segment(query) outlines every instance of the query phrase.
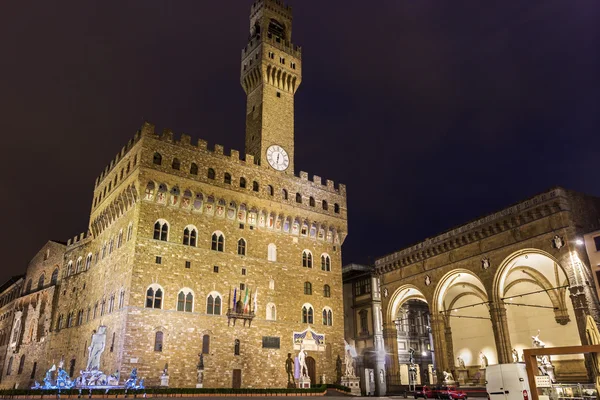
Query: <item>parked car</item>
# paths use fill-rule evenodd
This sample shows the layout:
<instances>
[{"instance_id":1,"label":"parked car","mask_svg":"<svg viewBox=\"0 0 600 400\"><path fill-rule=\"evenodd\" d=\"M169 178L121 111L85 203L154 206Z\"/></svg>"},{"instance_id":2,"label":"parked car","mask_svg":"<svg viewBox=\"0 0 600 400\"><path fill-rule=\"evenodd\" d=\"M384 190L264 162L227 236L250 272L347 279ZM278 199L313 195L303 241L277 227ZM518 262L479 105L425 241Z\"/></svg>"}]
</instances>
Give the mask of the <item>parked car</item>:
<instances>
[{"instance_id":1,"label":"parked car","mask_svg":"<svg viewBox=\"0 0 600 400\"><path fill-rule=\"evenodd\" d=\"M466 393L454 386L441 386L437 389L436 394L438 399L448 399L467 400L468 397Z\"/></svg>"},{"instance_id":2,"label":"parked car","mask_svg":"<svg viewBox=\"0 0 600 400\"><path fill-rule=\"evenodd\" d=\"M435 390L431 387L426 385L420 385L415 387L414 396L415 399L419 398L430 399L435 398L436 394Z\"/></svg>"}]
</instances>

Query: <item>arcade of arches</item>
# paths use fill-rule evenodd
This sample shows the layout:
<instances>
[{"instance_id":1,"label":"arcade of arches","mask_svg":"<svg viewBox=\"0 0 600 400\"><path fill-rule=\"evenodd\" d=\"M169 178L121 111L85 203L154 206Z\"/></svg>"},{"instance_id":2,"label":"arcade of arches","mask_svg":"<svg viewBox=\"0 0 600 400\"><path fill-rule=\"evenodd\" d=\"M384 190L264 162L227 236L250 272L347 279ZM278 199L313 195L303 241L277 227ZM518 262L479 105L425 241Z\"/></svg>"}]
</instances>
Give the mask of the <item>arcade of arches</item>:
<instances>
[{"instance_id":1,"label":"arcade of arches","mask_svg":"<svg viewBox=\"0 0 600 400\"><path fill-rule=\"evenodd\" d=\"M461 268L449 270L434 284L420 283L402 284L392 291L388 289L388 300L384 327L386 348L388 355L388 384L408 384L409 349L414 349L414 361L417 366L417 383L434 383L436 378L433 371L436 366L438 375L443 371L452 371L457 379L458 356L463 360L471 383L479 383L482 353L490 364L513 362L513 348L521 359L523 349L532 347L532 337L540 332L540 336L548 347L576 345L581 344L577 321L569 289L572 285L563 266L553 256L539 249L526 249L512 254L502 261L491 276L488 271L481 272L476 270ZM585 378L586 372L583 356L558 356L553 358L558 378L565 380ZM391 287L382 281L382 287Z\"/></svg>"}]
</instances>

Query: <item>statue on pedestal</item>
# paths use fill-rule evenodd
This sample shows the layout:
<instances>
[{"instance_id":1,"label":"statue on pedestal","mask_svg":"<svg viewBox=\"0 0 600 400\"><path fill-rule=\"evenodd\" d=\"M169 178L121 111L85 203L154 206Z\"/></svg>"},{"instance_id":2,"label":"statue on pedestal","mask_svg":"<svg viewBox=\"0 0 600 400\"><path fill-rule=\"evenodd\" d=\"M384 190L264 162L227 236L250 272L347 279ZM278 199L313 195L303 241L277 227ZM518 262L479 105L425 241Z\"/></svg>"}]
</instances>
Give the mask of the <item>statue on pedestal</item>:
<instances>
[{"instance_id":1,"label":"statue on pedestal","mask_svg":"<svg viewBox=\"0 0 600 400\"><path fill-rule=\"evenodd\" d=\"M103 352L105 348L106 336L106 326L99 326L98 331L93 333L90 345L88 348L88 360L86 368L87 371L90 371L94 369L100 369L100 357Z\"/></svg>"},{"instance_id":2,"label":"statue on pedestal","mask_svg":"<svg viewBox=\"0 0 600 400\"><path fill-rule=\"evenodd\" d=\"M513 348L512 351L513 364L514 363L518 363L519 361L519 356L517 350Z\"/></svg>"},{"instance_id":3,"label":"statue on pedestal","mask_svg":"<svg viewBox=\"0 0 600 400\"><path fill-rule=\"evenodd\" d=\"M484 369L487 368L488 364L488 360L484 353L482 352L480 352L480 369Z\"/></svg>"},{"instance_id":4,"label":"statue on pedestal","mask_svg":"<svg viewBox=\"0 0 600 400\"><path fill-rule=\"evenodd\" d=\"M306 359L307 355L304 349L303 345L300 345L300 350L298 355L298 359L300 367L300 376L304 378L308 378L308 368L306 363Z\"/></svg>"},{"instance_id":5,"label":"statue on pedestal","mask_svg":"<svg viewBox=\"0 0 600 400\"><path fill-rule=\"evenodd\" d=\"M294 361L291 356L291 353L288 353L288 356L285 362L285 367L287 375L288 381L288 386L293 385L292 387L295 387L294 368Z\"/></svg>"},{"instance_id":6,"label":"statue on pedestal","mask_svg":"<svg viewBox=\"0 0 600 400\"><path fill-rule=\"evenodd\" d=\"M341 379L342 375L342 362L340 357L338 353L336 363L336 383L339 383Z\"/></svg>"},{"instance_id":7,"label":"statue on pedestal","mask_svg":"<svg viewBox=\"0 0 600 400\"><path fill-rule=\"evenodd\" d=\"M451 372L442 371L444 379L444 383L448 384L449 383L453 383L454 381L454 380L453 376Z\"/></svg>"},{"instance_id":8,"label":"statue on pedestal","mask_svg":"<svg viewBox=\"0 0 600 400\"><path fill-rule=\"evenodd\" d=\"M356 376L355 375L354 368L354 360L351 354L349 349L346 350L345 359L345 376L352 377Z\"/></svg>"},{"instance_id":9,"label":"statue on pedestal","mask_svg":"<svg viewBox=\"0 0 600 400\"><path fill-rule=\"evenodd\" d=\"M536 357L538 364L538 368L542 374L547 376L551 379L552 383L556 383L555 376L555 368L551 361L549 356L546 355L542 356L538 356ZM538 334L536 336L532 336L532 344L534 348L545 348L545 343L539 338L540 334L540 330L538 330Z\"/></svg>"},{"instance_id":10,"label":"statue on pedestal","mask_svg":"<svg viewBox=\"0 0 600 400\"><path fill-rule=\"evenodd\" d=\"M457 357L458 368L463 369L467 368L465 366L464 360L460 357Z\"/></svg>"}]
</instances>

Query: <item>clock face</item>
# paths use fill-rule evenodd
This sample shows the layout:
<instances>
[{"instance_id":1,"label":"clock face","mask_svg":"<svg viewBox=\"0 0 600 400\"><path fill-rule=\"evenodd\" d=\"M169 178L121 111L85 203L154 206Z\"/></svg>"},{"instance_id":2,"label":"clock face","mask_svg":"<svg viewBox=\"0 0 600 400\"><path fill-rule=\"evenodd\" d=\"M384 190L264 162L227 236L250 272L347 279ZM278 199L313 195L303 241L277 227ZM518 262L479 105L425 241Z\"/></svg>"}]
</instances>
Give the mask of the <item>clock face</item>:
<instances>
[{"instance_id":1,"label":"clock face","mask_svg":"<svg viewBox=\"0 0 600 400\"><path fill-rule=\"evenodd\" d=\"M287 169L289 165L289 157L286 151L281 147L277 145L273 145L268 148L266 153L268 162L272 168L279 171L283 171Z\"/></svg>"}]
</instances>

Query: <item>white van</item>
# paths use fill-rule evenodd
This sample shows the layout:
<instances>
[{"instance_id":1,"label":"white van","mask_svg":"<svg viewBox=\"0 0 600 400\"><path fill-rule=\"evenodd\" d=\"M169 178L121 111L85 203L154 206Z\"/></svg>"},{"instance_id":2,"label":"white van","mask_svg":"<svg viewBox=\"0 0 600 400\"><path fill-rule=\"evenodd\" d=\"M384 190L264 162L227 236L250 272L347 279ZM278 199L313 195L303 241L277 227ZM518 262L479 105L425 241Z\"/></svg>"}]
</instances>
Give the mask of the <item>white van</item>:
<instances>
[{"instance_id":1,"label":"white van","mask_svg":"<svg viewBox=\"0 0 600 400\"><path fill-rule=\"evenodd\" d=\"M486 369L485 373L486 385L489 400L528 400L532 397L526 371L526 367L524 363L514 363L512 364L505 364L489 365Z\"/></svg>"}]
</instances>

